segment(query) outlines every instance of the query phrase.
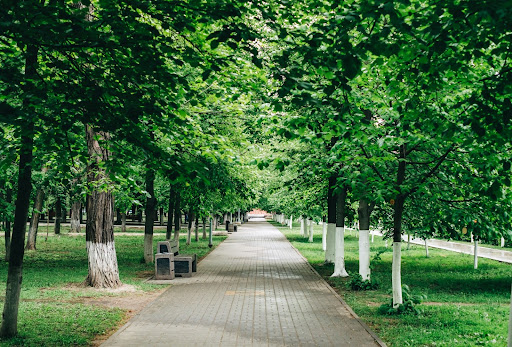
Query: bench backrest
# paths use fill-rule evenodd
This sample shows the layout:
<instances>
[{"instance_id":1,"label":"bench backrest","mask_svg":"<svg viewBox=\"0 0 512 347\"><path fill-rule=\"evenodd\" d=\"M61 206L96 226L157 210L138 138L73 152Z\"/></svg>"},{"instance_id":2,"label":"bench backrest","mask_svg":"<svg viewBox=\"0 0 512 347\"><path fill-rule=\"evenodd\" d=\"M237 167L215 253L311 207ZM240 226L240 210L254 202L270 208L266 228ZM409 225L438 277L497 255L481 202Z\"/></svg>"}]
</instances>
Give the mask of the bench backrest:
<instances>
[{"instance_id":1,"label":"bench backrest","mask_svg":"<svg viewBox=\"0 0 512 347\"><path fill-rule=\"evenodd\" d=\"M176 256L179 252L179 249L178 244L176 240L172 240L168 241L159 241L157 244L157 253L172 253Z\"/></svg>"}]
</instances>

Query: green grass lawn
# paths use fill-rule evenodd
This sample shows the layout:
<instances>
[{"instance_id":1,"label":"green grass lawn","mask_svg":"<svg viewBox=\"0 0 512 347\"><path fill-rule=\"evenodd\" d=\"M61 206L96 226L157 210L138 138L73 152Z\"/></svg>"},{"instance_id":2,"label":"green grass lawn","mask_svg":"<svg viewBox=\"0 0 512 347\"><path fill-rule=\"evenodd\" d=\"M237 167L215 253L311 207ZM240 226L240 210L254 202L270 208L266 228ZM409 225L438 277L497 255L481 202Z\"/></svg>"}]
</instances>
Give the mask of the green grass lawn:
<instances>
[{"instance_id":1,"label":"green grass lawn","mask_svg":"<svg viewBox=\"0 0 512 347\"><path fill-rule=\"evenodd\" d=\"M109 296L125 296L130 294L124 293L113 293L79 286L87 276L88 268L84 232L77 236L62 235L45 238L46 232L45 227L40 227L36 251L25 252L21 298L18 326L19 336L13 339L0 341L0 346L53 346L90 345L96 336L104 334L119 326L124 321L127 311L116 307L112 308L87 304L87 299ZM143 264L143 236L127 236L117 235L115 241L121 281L125 284L133 285L139 292L150 292L162 289L161 285L149 284L145 282L154 272L154 264ZM190 246L185 245L186 234L181 234L180 239L180 252L185 253L197 253L199 258L203 257L209 252L208 239L197 242L192 241ZM7 274L7 264L4 260L5 252L3 236L0 242L0 290L1 295L0 309L3 309L3 304ZM214 235L213 242L215 247L227 237ZM154 235L155 252L157 241L165 240L165 234Z\"/></svg>"},{"instance_id":2,"label":"green grass lawn","mask_svg":"<svg viewBox=\"0 0 512 347\"><path fill-rule=\"evenodd\" d=\"M299 251L303 254L317 271L333 286L360 317L390 346L474 346L483 345L506 346L510 302L511 270L509 265L486 259L479 259L479 270L473 270L473 256L430 248L430 257L426 259L424 247L412 245L408 251L404 242L402 250L402 283L409 286L413 294L427 294L427 300L418 306L424 312L420 315L387 316L379 314L377 310L380 305L390 301L392 248L386 246L381 237L375 237L375 242L371 244L372 277L380 282L380 289L373 291L358 292L347 289L348 279L329 279L333 271L333 265L324 265L324 254L322 250L322 226L315 226L314 243L309 243L299 234L300 230L297 225L291 230L286 227L278 227ZM345 239L346 267L348 272L358 273L358 240L355 233L347 234ZM380 259L372 259L381 251Z\"/></svg>"}]
</instances>

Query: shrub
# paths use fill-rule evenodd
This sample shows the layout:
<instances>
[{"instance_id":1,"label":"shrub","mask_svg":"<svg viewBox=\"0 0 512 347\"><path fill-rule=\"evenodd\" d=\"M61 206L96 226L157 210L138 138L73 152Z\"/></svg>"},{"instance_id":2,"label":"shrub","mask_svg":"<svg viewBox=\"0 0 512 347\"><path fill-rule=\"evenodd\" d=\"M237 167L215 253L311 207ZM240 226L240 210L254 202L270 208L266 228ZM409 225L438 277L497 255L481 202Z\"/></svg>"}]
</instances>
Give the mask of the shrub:
<instances>
[{"instance_id":1,"label":"shrub","mask_svg":"<svg viewBox=\"0 0 512 347\"><path fill-rule=\"evenodd\" d=\"M370 280L363 280L361 275L358 273L350 273L351 279L347 284L347 285L351 290L358 291L377 290L380 284L377 280L372 279Z\"/></svg>"},{"instance_id":2,"label":"shrub","mask_svg":"<svg viewBox=\"0 0 512 347\"><path fill-rule=\"evenodd\" d=\"M418 315L423 312L415 306L420 304L422 300L426 300L426 295L412 295L408 286L403 284L402 288L403 304L398 305L395 309L393 306L393 299L391 299L389 303L381 305L377 311L381 314L392 315L411 314Z\"/></svg>"}]
</instances>

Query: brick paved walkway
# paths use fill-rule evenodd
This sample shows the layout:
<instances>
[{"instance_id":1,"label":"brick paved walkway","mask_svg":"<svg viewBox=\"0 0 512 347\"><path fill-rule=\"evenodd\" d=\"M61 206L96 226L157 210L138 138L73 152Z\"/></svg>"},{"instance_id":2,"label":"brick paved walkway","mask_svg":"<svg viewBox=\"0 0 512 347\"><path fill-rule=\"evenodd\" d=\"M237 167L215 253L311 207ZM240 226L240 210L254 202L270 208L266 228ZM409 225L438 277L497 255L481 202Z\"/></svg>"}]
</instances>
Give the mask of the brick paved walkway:
<instances>
[{"instance_id":1,"label":"brick paved walkway","mask_svg":"<svg viewBox=\"0 0 512 347\"><path fill-rule=\"evenodd\" d=\"M266 222L250 222L243 225L198 265L198 272L194 277L186 279L178 278L173 281L173 285L105 342L103 346L322 346L379 346L375 336L362 324L332 290L314 271L278 230Z\"/></svg>"}]
</instances>

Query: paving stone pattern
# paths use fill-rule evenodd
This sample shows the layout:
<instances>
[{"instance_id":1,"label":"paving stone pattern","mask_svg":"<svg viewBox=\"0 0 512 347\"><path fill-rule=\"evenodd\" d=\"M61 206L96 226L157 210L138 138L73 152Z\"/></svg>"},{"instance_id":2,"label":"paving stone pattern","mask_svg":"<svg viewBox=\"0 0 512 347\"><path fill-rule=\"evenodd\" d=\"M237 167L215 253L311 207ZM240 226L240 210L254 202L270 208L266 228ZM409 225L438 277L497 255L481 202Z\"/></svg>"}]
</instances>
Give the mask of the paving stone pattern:
<instances>
[{"instance_id":1,"label":"paving stone pattern","mask_svg":"<svg viewBox=\"0 0 512 347\"><path fill-rule=\"evenodd\" d=\"M198 265L198 272L191 278L177 278L172 281L173 285L105 342L102 346L378 346L375 335L357 319L351 311L307 263L279 231L264 220L248 222L243 225Z\"/></svg>"}]
</instances>

